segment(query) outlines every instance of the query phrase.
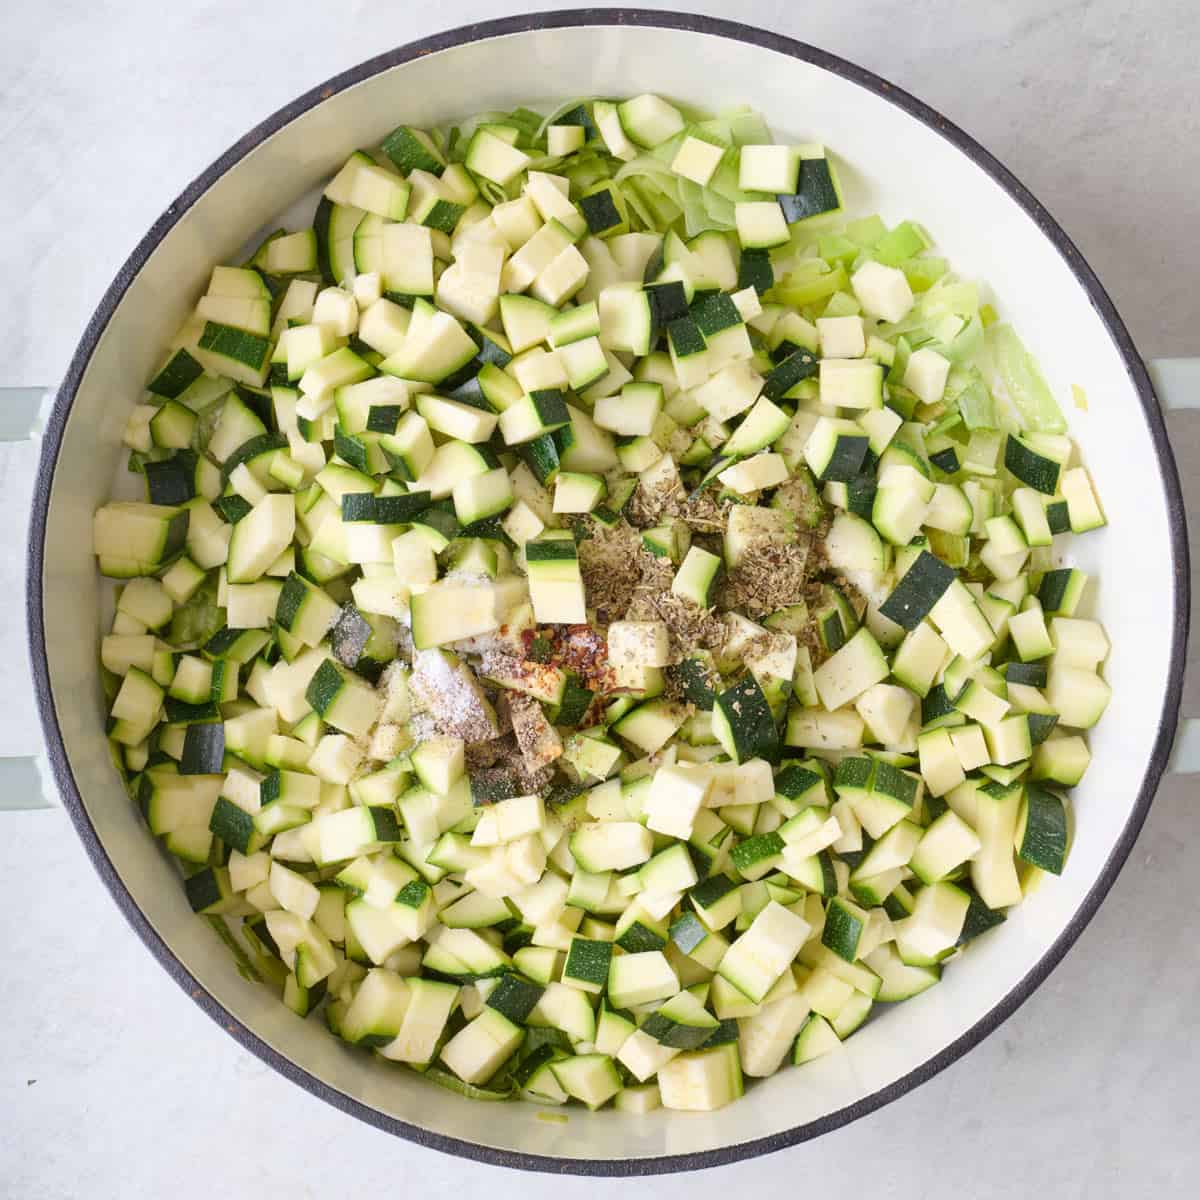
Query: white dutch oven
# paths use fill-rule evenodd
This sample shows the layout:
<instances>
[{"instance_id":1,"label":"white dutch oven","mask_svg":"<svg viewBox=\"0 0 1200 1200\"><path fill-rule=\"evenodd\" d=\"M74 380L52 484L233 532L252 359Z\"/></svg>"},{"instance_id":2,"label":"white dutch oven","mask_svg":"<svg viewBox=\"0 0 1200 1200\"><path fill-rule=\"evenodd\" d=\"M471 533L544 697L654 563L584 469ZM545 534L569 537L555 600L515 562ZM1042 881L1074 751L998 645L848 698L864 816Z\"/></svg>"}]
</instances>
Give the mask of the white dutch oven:
<instances>
[{"instance_id":1,"label":"white dutch oven","mask_svg":"<svg viewBox=\"0 0 1200 1200\"><path fill-rule=\"evenodd\" d=\"M1105 291L1065 234L1016 179L979 146L924 105L863 70L804 44L722 21L637 11L605 10L524 17L466 28L380 56L302 97L235 144L166 211L121 270L87 329L48 418L30 536L28 602L30 644L48 753L58 790L100 874L144 942L196 1001L245 1045L288 1077L346 1111L414 1141L485 1161L542 1170L618 1175L710 1166L800 1142L879 1107L939 1071L1007 1018L1046 976L1089 921L1132 847L1167 759L1177 721L1188 609L1187 551L1178 479L1147 372ZM1067 417L1100 489L1111 525L1070 545L1074 562L1100 578L1095 611L1112 633L1112 705L1092 740L1094 764L1076 797L1078 832L1065 875L1042 886L996 931L977 942L936 988L871 1020L840 1052L758 1084L742 1100L717 1114L574 1112L566 1125L538 1121L531 1106L472 1103L335 1041L318 1020L300 1021L269 990L242 980L223 944L187 908L176 870L156 848L110 765L97 660L101 592L90 547L91 512L108 497L116 473L128 400L201 291L211 268L277 216L279 197L300 197L339 166L350 148L377 143L397 122L430 125L480 111L589 95L628 95L648 88L712 109L747 101L762 111L777 136L826 142L836 149L853 208L923 222L958 270L989 282L1061 398L1077 383L1091 399L1087 413L1069 407Z\"/></svg>"}]
</instances>

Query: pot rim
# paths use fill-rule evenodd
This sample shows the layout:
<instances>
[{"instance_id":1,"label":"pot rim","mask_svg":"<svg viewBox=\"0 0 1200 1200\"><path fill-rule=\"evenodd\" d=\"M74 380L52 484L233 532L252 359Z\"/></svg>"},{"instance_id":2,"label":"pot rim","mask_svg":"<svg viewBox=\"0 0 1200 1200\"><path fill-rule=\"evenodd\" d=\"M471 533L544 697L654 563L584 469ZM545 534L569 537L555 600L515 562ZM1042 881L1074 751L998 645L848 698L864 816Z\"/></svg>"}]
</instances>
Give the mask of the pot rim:
<instances>
[{"instance_id":1,"label":"pot rim","mask_svg":"<svg viewBox=\"0 0 1200 1200\"><path fill-rule=\"evenodd\" d=\"M464 25L375 56L314 87L258 124L201 173L162 214L122 266L87 325L47 419L36 480L27 551L27 639L48 758L64 804L94 866L126 918L156 959L200 1007L245 1047L284 1076L347 1114L425 1147L488 1164L548 1173L613 1177L640 1176L717 1167L793 1146L859 1119L912 1090L964 1055L1017 1010L1056 967L1093 917L1133 848L1167 763L1179 716L1189 617L1190 591L1189 557L1180 482L1161 413L1145 365L1105 289L1072 240L1016 176L970 136L925 103L873 73L825 50L775 33L719 18L633 8L546 11ZM52 698L42 610L46 524L57 458L71 406L98 342L122 298L155 248L189 209L218 180L264 140L323 101L382 72L436 52L504 35L583 26L627 26L709 34L785 54L823 69L866 88L940 134L976 164L1028 214L1061 255L1087 295L1120 354L1147 421L1166 494L1173 569L1172 670L1147 768L1129 819L1090 891L1052 946L972 1028L904 1076L855 1103L788 1130L765 1137L703 1152L623 1160L552 1157L506 1150L435 1133L383 1113L330 1086L271 1047L217 1001L166 944L130 895L100 840L75 783Z\"/></svg>"}]
</instances>

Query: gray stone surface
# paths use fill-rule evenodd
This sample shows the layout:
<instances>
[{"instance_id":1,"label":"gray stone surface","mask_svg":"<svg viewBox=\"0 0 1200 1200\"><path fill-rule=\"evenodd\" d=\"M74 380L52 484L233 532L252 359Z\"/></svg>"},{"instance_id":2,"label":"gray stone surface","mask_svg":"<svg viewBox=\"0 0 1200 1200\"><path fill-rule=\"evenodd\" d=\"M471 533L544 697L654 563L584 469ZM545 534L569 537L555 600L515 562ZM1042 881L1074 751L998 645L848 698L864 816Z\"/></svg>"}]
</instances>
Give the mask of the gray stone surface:
<instances>
[{"instance_id":1,"label":"gray stone surface","mask_svg":"<svg viewBox=\"0 0 1200 1200\"><path fill-rule=\"evenodd\" d=\"M596 1184L500 1172L392 1141L286 1084L209 1022L155 964L109 901L61 813L0 814L0 953L0 1193L33 1200L67 1197L297 1197L419 1188L430 1196L585 1197ZM1200 1143L1196 920L1195 785L1177 779L1164 785L1142 838L1106 905L1065 962L1013 1020L966 1058L899 1103L815 1143L732 1169L626 1185L628 1192L666 1198L719 1189L811 1188L836 1196L865 1185L879 1200L970 1196L978 1200L1046 1192L1062 1199L1194 1195ZM314 83L380 50L453 24L502 14L496 2L375 4L358 1L251 6L224 1L14 4L0 42L0 327L0 387L50 383L61 376L80 329L116 269L151 222L188 181L251 125ZM1194 281L1198 122L1194 60L1200 45L1200 8L1187 0L970 5L939 0L811 5L748 0L730 14L848 55L924 98L983 141L1041 197L1099 271L1146 355L1200 353ZM21 694L21 550L0 554L0 593L11 600L0 615L0 753L27 752L37 744L32 706ZM33 456L24 448L0 453L0 512L27 507ZM1183 413L1171 421L1195 512L1200 416ZM697 11L729 12L724 4L696 3Z\"/></svg>"}]
</instances>

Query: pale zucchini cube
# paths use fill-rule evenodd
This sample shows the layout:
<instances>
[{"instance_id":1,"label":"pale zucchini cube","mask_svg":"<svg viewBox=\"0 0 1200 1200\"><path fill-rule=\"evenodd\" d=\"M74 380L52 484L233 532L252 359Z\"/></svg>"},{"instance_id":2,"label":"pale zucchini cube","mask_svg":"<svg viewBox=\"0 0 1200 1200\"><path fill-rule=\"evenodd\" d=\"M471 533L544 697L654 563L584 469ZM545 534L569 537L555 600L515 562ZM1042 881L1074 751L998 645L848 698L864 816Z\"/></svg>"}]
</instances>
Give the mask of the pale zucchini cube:
<instances>
[{"instance_id":1,"label":"pale zucchini cube","mask_svg":"<svg viewBox=\"0 0 1200 1200\"><path fill-rule=\"evenodd\" d=\"M750 408L761 393L763 385L763 377L746 362L737 362L724 367L691 393L702 408L718 421L726 421Z\"/></svg>"},{"instance_id":2,"label":"pale zucchini cube","mask_svg":"<svg viewBox=\"0 0 1200 1200\"><path fill-rule=\"evenodd\" d=\"M943 728L922 734L917 738L920 771L926 786L934 796L942 796L965 781L965 773L948 730Z\"/></svg>"},{"instance_id":3,"label":"pale zucchini cube","mask_svg":"<svg viewBox=\"0 0 1200 1200\"><path fill-rule=\"evenodd\" d=\"M740 494L747 494L776 486L788 478L789 473L785 460L781 455L769 452L763 452L736 463L719 473L718 479L727 487Z\"/></svg>"},{"instance_id":4,"label":"pale zucchini cube","mask_svg":"<svg viewBox=\"0 0 1200 1200\"><path fill-rule=\"evenodd\" d=\"M549 155L557 157L568 155L583 147L586 137L586 130L580 125L566 125L552 124L547 129L547 147Z\"/></svg>"},{"instance_id":5,"label":"pale zucchini cube","mask_svg":"<svg viewBox=\"0 0 1200 1200\"><path fill-rule=\"evenodd\" d=\"M519 1046L525 1032L494 1009L487 1008L442 1047L441 1060L465 1083L476 1085L486 1083Z\"/></svg>"},{"instance_id":6,"label":"pale zucchini cube","mask_svg":"<svg viewBox=\"0 0 1200 1200\"><path fill-rule=\"evenodd\" d=\"M664 667L670 662L670 639L666 624L661 621L616 621L609 626L607 642L609 661L616 666Z\"/></svg>"},{"instance_id":7,"label":"pale zucchini cube","mask_svg":"<svg viewBox=\"0 0 1200 1200\"><path fill-rule=\"evenodd\" d=\"M715 1111L743 1095L743 1081L737 1046L731 1043L709 1049L681 1053L660 1069L657 1075L662 1104L665 1108L688 1111Z\"/></svg>"},{"instance_id":8,"label":"pale zucchini cube","mask_svg":"<svg viewBox=\"0 0 1200 1200\"><path fill-rule=\"evenodd\" d=\"M904 319L913 306L914 297L906 276L902 270L869 260L861 266L851 277L851 286L856 297L866 313L883 321L894 324Z\"/></svg>"},{"instance_id":9,"label":"pale zucchini cube","mask_svg":"<svg viewBox=\"0 0 1200 1200\"><path fill-rule=\"evenodd\" d=\"M577 293L587 280L589 269L588 262L573 244L564 248L535 278L530 288L531 294L545 303L559 307Z\"/></svg>"},{"instance_id":10,"label":"pale zucchini cube","mask_svg":"<svg viewBox=\"0 0 1200 1200\"><path fill-rule=\"evenodd\" d=\"M914 873L926 884L934 883L944 878L962 864L973 858L981 849L980 838L952 808L931 823L922 836L909 864Z\"/></svg>"},{"instance_id":11,"label":"pale zucchini cube","mask_svg":"<svg viewBox=\"0 0 1200 1200\"><path fill-rule=\"evenodd\" d=\"M816 322L819 336L821 353L824 358L843 359L859 359L866 353L866 340L864 324L861 316L849 315L845 316L818 318Z\"/></svg>"},{"instance_id":12,"label":"pale zucchini cube","mask_svg":"<svg viewBox=\"0 0 1200 1200\"><path fill-rule=\"evenodd\" d=\"M365 310L382 298L382 282L379 272L373 271L356 275L352 283L352 294L360 311Z\"/></svg>"},{"instance_id":13,"label":"pale zucchini cube","mask_svg":"<svg viewBox=\"0 0 1200 1200\"><path fill-rule=\"evenodd\" d=\"M735 203L735 223L740 243L743 247L765 249L787 244L790 239L790 231L782 209L776 200L763 201L740 201Z\"/></svg>"},{"instance_id":14,"label":"pale zucchini cube","mask_svg":"<svg viewBox=\"0 0 1200 1200\"><path fill-rule=\"evenodd\" d=\"M733 293L731 298L738 310L743 322L752 322L762 314L763 308L756 288L750 286Z\"/></svg>"},{"instance_id":15,"label":"pale zucchini cube","mask_svg":"<svg viewBox=\"0 0 1200 1200\"><path fill-rule=\"evenodd\" d=\"M930 405L938 403L942 399L951 363L945 357L929 347L923 347L912 354L905 369L903 381L905 386L915 393L922 402Z\"/></svg>"},{"instance_id":16,"label":"pale zucchini cube","mask_svg":"<svg viewBox=\"0 0 1200 1200\"><path fill-rule=\"evenodd\" d=\"M358 326L358 306L353 294L337 287L328 287L319 293L314 304L311 319L311 324L328 326L337 337L346 337L355 332Z\"/></svg>"},{"instance_id":17,"label":"pale zucchini cube","mask_svg":"<svg viewBox=\"0 0 1200 1200\"><path fill-rule=\"evenodd\" d=\"M646 798L643 812L647 827L651 830L684 840L691 837L697 813L705 804L712 785L712 773L705 766L680 763L672 766L659 767Z\"/></svg>"},{"instance_id":18,"label":"pale zucchini cube","mask_svg":"<svg viewBox=\"0 0 1200 1200\"><path fill-rule=\"evenodd\" d=\"M745 144L739 148L739 187L745 191L794 194L797 189L801 155L795 146L772 144Z\"/></svg>"},{"instance_id":19,"label":"pale zucchini cube","mask_svg":"<svg viewBox=\"0 0 1200 1200\"><path fill-rule=\"evenodd\" d=\"M793 960L808 937L812 927L803 918L774 901L769 901L746 930L728 949L717 972L741 991L754 1003L761 1002Z\"/></svg>"},{"instance_id":20,"label":"pale zucchini cube","mask_svg":"<svg viewBox=\"0 0 1200 1200\"><path fill-rule=\"evenodd\" d=\"M316 911L320 896L318 888L298 873L276 861L271 864L269 875L269 884L271 892L282 908L307 920L311 919Z\"/></svg>"},{"instance_id":21,"label":"pale zucchini cube","mask_svg":"<svg viewBox=\"0 0 1200 1200\"><path fill-rule=\"evenodd\" d=\"M976 723L949 730L952 744L964 772L975 770L991 761L989 752L983 729Z\"/></svg>"},{"instance_id":22,"label":"pale zucchini cube","mask_svg":"<svg viewBox=\"0 0 1200 1200\"><path fill-rule=\"evenodd\" d=\"M1063 473L1060 482L1060 489L1067 502L1070 526L1073 532L1081 533L1107 524L1086 469L1082 467L1077 467Z\"/></svg>"},{"instance_id":23,"label":"pale zucchini cube","mask_svg":"<svg viewBox=\"0 0 1200 1200\"><path fill-rule=\"evenodd\" d=\"M836 405L841 408L872 410L881 408L883 403L882 394L883 370L880 364L860 357L826 357L821 360L819 367L819 380L820 398L823 404ZM882 473L879 481L882 485L884 478Z\"/></svg>"},{"instance_id":24,"label":"pale zucchini cube","mask_svg":"<svg viewBox=\"0 0 1200 1200\"><path fill-rule=\"evenodd\" d=\"M664 1066L680 1053L680 1049L664 1045L638 1028L623 1042L616 1059L636 1078L643 1083L655 1075Z\"/></svg>"},{"instance_id":25,"label":"pale zucchini cube","mask_svg":"<svg viewBox=\"0 0 1200 1200\"><path fill-rule=\"evenodd\" d=\"M862 628L821 666L814 673L814 682L823 705L830 713L855 700L870 688L886 679L890 673L887 662L878 644L868 630Z\"/></svg>"},{"instance_id":26,"label":"pale zucchini cube","mask_svg":"<svg viewBox=\"0 0 1200 1200\"><path fill-rule=\"evenodd\" d=\"M866 724L874 740L883 745L898 745L903 741L907 728L916 708L916 698L907 688L885 683L879 683L869 688L855 700L855 708Z\"/></svg>"},{"instance_id":27,"label":"pale zucchini cube","mask_svg":"<svg viewBox=\"0 0 1200 1200\"><path fill-rule=\"evenodd\" d=\"M725 152L724 148L689 134L681 142L671 163L671 171L703 187L709 183L721 162Z\"/></svg>"}]
</instances>

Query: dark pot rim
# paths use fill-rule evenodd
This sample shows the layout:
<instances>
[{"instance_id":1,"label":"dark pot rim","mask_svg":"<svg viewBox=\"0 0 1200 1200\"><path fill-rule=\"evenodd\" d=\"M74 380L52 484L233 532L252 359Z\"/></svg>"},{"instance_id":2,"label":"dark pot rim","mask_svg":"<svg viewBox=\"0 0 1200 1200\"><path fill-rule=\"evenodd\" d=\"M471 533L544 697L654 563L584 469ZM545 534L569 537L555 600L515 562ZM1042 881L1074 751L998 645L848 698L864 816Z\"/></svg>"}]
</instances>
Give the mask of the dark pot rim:
<instances>
[{"instance_id":1,"label":"dark pot rim","mask_svg":"<svg viewBox=\"0 0 1200 1200\"><path fill-rule=\"evenodd\" d=\"M250 131L196 178L155 223L124 264L90 320L73 357L45 428L30 525L27 596L28 643L48 756L65 805L94 866L127 919L155 957L197 1004L244 1046L278 1072L344 1112L418 1144L479 1162L548 1173L617 1177L647 1175L715 1167L796 1145L865 1116L928 1080L966 1053L1016 1011L1057 965L1091 920L1133 847L1166 764L1178 720L1187 637L1190 588L1185 519L1177 470L1147 370L1108 294L1073 242L1025 186L987 150L932 108L873 73L819 48L739 23L691 14L615 8L534 13L463 26L398 48L353 67L297 98ZM679 30L714 35L785 54L819 67L866 88L940 134L986 172L1037 224L1079 281L1121 355L1148 424L1167 496L1174 571L1171 677L1150 759L1132 812L1102 871L1071 921L1034 967L975 1025L913 1071L856 1103L781 1133L705 1152L628 1160L558 1158L508 1151L434 1133L384 1114L331 1087L273 1049L212 997L160 937L127 891L88 816L72 774L51 693L42 614L44 541L57 455L74 397L99 339L125 293L156 246L204 192L266 138L328 98L379 73L421 57L472 42L539 29L611 25Z\"/></svg>"}]
</instances>

